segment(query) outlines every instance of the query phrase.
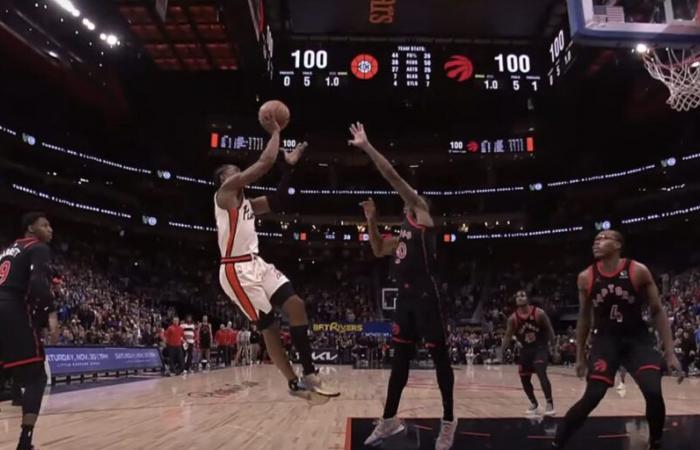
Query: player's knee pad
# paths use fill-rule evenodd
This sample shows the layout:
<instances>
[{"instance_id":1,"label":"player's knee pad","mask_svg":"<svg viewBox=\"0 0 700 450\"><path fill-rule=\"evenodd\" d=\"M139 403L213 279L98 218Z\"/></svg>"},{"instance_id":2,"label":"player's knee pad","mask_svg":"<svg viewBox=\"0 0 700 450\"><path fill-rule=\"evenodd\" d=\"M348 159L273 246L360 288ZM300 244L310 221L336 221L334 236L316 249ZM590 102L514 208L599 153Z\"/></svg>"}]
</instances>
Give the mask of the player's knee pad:
<instances>
[{"instance_id":1,"label":"player's knee pad","mask_svg":"<svg viewBox=\"0 0 700 450\"><path fill-rule=\"evenodd\" d=\"M27 385L35 382L40 383L45 387L47 380L44 364L43 362L37 362L16 367L12 369L12 378L22 387L26 387Z\"/></svg>"}]
</instances>

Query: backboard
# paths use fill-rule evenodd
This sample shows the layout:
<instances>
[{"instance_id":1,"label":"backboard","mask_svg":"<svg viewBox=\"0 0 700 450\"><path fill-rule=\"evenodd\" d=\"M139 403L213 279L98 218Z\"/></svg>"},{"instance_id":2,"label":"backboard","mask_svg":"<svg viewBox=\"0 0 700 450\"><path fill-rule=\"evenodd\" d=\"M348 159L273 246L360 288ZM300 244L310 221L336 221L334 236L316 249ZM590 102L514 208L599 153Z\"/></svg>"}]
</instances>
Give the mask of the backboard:
<instances>
[{"instance_id":1,"label":"backboard","mask_svg":"<svg viewBox=\"0 0 700 450\"><path fill-rule=\"evenodd\" d=\"M573 40L582 44L598 46L628 46L633 47L639 43L644 43L650 46L665 46L677 48L700 47L700 0L568 0L569 16Z\"/></svg>"}]
</instances>

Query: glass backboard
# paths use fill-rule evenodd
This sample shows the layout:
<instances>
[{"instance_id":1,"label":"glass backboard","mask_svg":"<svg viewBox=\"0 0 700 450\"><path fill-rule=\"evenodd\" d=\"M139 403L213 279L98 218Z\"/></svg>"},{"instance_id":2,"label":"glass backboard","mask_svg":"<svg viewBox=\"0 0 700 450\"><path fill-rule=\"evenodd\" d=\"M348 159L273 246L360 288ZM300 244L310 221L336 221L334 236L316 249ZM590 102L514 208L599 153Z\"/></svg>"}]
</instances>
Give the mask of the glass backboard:
<instances>
[{"instance_id":1,"label":"glass backboard","mask_svg":"<svg viewBox=\"0 0 700 450\"><path fill-rule=\"evenodd\" d=\"M634 46L639 43L645 43L649 45L659 45L682 48L700 46L700 0L568 0L569 15L573 39L577 42L590 45L611 46Z\"/></svg>"}]
</instances>

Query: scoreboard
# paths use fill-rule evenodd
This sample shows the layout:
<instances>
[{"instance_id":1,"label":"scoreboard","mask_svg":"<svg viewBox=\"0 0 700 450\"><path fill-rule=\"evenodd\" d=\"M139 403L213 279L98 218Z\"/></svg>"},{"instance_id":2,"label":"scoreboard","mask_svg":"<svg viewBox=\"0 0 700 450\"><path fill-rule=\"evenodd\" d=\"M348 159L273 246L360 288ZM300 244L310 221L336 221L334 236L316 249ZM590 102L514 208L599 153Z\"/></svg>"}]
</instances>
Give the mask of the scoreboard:
<instances>
[{"instance_id":1,"label":"scoreboard","mask_svg":"<svg viewBox=\"0 0 700 450\"><path fill-rule=\"evenodd\" d=\"M526 46L415 44L348 42L292 42L280 44L275 50L274 63L274 76L276 83L284 88L295 89L319 88L331 90L335 89L368 87L382 90L426 92L431 91L441 91L447 94L461 91L468 92L476 89L481 91L536 93L545 88L546 81L544 76L548 63L545 52L531 52L532 47Z\"/></svg>"}]
</instances>

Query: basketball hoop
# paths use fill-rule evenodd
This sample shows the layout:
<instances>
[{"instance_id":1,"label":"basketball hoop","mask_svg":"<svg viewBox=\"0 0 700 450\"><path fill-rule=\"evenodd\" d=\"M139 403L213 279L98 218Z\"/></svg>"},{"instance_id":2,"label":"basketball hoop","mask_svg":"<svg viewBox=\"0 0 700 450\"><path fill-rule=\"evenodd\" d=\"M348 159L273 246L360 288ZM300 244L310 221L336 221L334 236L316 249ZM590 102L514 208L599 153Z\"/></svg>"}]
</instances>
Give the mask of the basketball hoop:
<instances>
[{"instance_id":1,"label":"basketball hoop","mask_svg":"<svg viewBox=\"0 0 700 450\"><path fill-rule=\"evenodd\" d=\"M664 83L671 92L667 102L675 111L688 111L700 106L700 49L685 49L659 48L649 50L642 54L645 67L652 77Z\"/></svg>"}]
</instances>

